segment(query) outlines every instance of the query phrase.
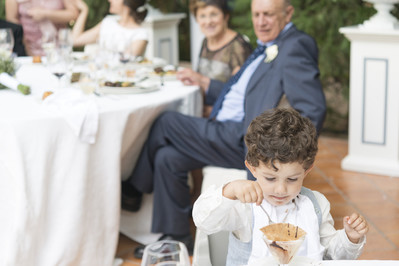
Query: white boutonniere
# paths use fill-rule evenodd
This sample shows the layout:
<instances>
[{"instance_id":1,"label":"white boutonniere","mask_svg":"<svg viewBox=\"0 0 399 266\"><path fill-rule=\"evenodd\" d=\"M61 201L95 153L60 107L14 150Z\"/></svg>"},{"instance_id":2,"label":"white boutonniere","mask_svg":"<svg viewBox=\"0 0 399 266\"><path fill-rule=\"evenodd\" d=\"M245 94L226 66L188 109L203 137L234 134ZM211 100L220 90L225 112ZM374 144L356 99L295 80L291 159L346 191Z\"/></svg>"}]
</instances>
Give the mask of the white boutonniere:
<instances>
[{"instance_id":1,"label":"white boutonniere","mask_svg":"<svg viewBox=\"0 0 399 266\"><path fill-rule=\"evenodd\" d=\"M278 46L275 44L266 48L265 52L266 56L265 60L264 61L265 63L269 63L271 62L277 57L278 53Z\"/></svg>"}]
</instances>

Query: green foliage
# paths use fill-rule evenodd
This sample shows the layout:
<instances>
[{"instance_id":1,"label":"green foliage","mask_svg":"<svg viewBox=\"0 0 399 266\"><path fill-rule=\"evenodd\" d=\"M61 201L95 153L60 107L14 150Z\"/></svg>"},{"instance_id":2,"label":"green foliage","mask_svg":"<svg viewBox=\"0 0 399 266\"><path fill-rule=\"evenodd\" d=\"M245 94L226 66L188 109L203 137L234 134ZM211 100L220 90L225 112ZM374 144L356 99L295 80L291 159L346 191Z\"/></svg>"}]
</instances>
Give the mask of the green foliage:
<instances>
[{"instance_id":1,"label":"green foliage","mask_svg":"<svg viewBox=\"0 0 399 266\"><path fill-rule=\"evenodd\" d=\"M14 75L15 71L15 64L14 59L8 56L0 55L0 73L4 73L3 72L10 74L10 75Z\"/></svg>"},{"instance_id":2,"label":"green foliage","mask_svg":"<svg viewBox=\"0 0 399 266\"><path fill-rule=\"evenodd\" d=\"M94 26L98 23L108 14L109 6L109 2L106 0L85 0L85 1L89 7L89 12L86 25L86 28L90 28Z\"/></svg>"},{"instance_id":3,"label":"green foliage","mask_svg":"<svg viewBox=\"0 0 399 266\"><path fill-rule=\"evenodd\" d=\"M21 93L25 95L29 95L31 92L30 87L26 85L20 84L17 87L17 88Z\"/></svg>"},{"instance_id":4,"label":"green foliage","mask_svg":"<svg viewBox=\"0 0 399 266\"><path fill-rule=\"evenodd\" d=\"M361 1L357 0L327 0L323 1L317 0L293 0L292 4L296 7L296 11L293 20L297 27L311 35L316 39L319 49L319 61L321 72L321 78L323 82L332 77L336 81L342 82L344 84L348 84L349 80L349 41L339 32L339 28L347 26L356 25L361 23L368 18L375 12L373 8Z\"/></svg>"},{"instance_id":5,"label":"green foliage","mask_svg":"<svg viewBox=\"0 0 399 266\"><path fill-rule=\"evenodd\" d=\"M4 55L0 55L0 73L4 73L3 72L7 73L11 75L14 75L15 71L15 64L12 58L3 56ZM7 88L2 84L0 82L0 89L2 89Z\"/></svg>"},{"instance_id":6,"label":"green foliage","mask_svg":"<svg viewBox=\"0 0 399 266\"><path fill-rule=\"evenodd\" d=\"M0 0L0 18L4 19L5 17L5 0Z\"/></svg>"}]
</instances>

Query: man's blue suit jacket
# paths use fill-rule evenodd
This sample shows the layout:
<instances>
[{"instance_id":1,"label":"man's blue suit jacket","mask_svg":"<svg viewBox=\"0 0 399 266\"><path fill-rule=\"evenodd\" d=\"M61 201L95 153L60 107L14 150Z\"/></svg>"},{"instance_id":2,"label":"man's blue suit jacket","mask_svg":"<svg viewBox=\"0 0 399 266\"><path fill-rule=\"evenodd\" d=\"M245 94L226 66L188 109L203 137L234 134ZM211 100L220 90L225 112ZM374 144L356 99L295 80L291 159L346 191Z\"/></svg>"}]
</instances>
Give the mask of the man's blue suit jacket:
<instances>
[{"instance_id":1,"label":"man's blue suit jacket","mask_svg":"<svg viewBox=\"0 0 399 266\"><path fill-rule=\"evenodd\" d=\"M300 31L299 32L294 25L286 31L282 33L276 38L275 43L278 47L278 55L272 62L268 63L262 61L255 71L248 84L246 91L244 105L245 116L242 135L245 135L247 128L252 120L264 111L278 106L282 99L286 98L291 106L304 116L309 118L320 132L324 120L326 109L326 104L324 95L319 78L318 59L318 51L316 43L312 37ZM212 104L217 98L223 86L222 82L211 80L206 97L206 102Z\"/></svg>"}]
</instances>

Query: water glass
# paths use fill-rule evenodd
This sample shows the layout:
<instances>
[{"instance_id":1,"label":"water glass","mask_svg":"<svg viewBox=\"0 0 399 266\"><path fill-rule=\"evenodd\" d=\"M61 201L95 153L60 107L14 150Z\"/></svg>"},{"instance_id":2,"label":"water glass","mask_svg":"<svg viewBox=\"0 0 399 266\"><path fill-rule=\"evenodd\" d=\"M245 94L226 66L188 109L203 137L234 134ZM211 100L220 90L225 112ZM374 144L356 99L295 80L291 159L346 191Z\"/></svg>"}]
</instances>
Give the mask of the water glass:
<instances>
[{"instance_id":1,"label":"water glass","mask_svg":"<svg viewBox=\"0 0 399 266\"><path fill-rule=\"evenodd\" d=\"M62 52L66 54L70 54L72 51L73 45L73 41L71 29L67 28L62 28L64 29L59 29L58 34L58 46Z\"/></svg>"},{"instance_id":2,"label":"water glass","mask_svg":"<svg viewBox=\"0 0 399 266\"><path fill-rule=\"evenodd\" d=\"M190 262L186 246L182 242L171 240L162 240L146 246L144 252L142 261L141 266L189 266Z\"/></svg>"},{"instance_id":3,"label":"water glass","mask_svg":"<svg viewBox=\"0 0 399 266\"><path fill-rule=\"evenodd\" d=\"M0 50L9 52L11 55L14 45L14 37L11 28L2 28L4 29L0 29Z\"/></svg>"}]
</instances>

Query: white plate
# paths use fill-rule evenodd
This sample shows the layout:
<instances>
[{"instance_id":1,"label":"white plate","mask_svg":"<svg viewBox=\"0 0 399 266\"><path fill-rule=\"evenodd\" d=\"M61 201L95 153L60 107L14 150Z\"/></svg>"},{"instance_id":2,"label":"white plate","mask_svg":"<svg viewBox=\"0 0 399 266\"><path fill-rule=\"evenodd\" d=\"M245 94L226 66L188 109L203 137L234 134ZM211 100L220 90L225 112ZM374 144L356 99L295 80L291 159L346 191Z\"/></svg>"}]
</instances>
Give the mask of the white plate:
<instances>
[{"instance_id":1,"label":"white plate","mask_svg":"<svg viewBox=\"0 0 399 266\"><path fill-rule=\"evenodd\" d=\"M159 90L160 84L159 82L155 82L147 81L139 84L139 86L127 87L115 87L101 86L99 87L99 91L100 93L109 94L133 94L146 93L154 91Z\"/></svg>"},{"instance_id":2,"label":"white plate","mask_svg":"<svg viewBox=\"0 0 399 266\"><path fill-rule=\"evenodd\" d=\"M322 261L317 261L313 259L306 257L298 256L293 258L289 265L290 266L323 266ZM278 264L274 257L269 257L267 258L261 259L252 264L247 265L249 266L277 266Z\"/></svg>"},{"instance_id":3,"label":"white plate","mask_svg":"<svg viewBox=\"0 0 399 266\"><path fill-rule=\"evenodd\" d=\"M74 60L83 61L88 61L89 59L89 55L83 52L72 52L72 57Z\"/></svg>"},{"instance_id":4,"label":"white plate","mask_svg":"<svg viewBox=\"0 0 399 266\"><path fill-rule=\"evenodd\" d=\"M163 77L163 81L176 81L177 79L177 78L176 74L165 74ZM156 81L160 82L161 80L161 76L155 73L150 73L149 76L150 79Z\"/></svg>"}]
</instances>

